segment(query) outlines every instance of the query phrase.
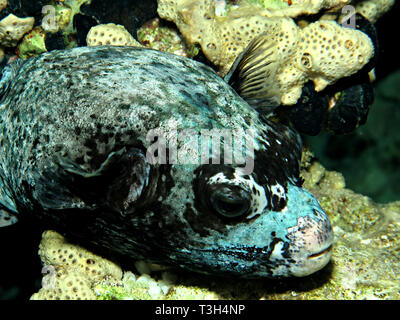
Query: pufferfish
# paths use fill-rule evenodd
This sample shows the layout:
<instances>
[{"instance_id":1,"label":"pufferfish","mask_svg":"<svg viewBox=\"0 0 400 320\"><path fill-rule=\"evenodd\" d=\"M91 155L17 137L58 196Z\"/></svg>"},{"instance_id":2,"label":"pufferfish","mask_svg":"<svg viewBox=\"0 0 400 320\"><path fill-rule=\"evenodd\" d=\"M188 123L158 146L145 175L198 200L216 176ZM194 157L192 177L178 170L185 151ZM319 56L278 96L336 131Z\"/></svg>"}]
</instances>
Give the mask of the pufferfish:
<instances>
[{"instance_id":1,"label":"pufferfish","mask_svg":"<svg viewBox=\"0 0 400 320\"><path fill-rule=\"evenodd\" d=\"M63 234L70 240L106 257L127 262L142 260L208 274L249 278L305 276L323 268L330 261L333 233L329 219L314 197L302 187L299 172L302 144L299 134L283 124L261 119L256 109L237 94L229 83L241 78L222 79L208 66L188 58L144 48L100 46L49 52L25 61L15 61L4 69L0 85L0 163L0 184L1 224L6 225L21 219L31 219L44 228L50 228ZM172 143L149 156L149 150L162 140L160 136L149 138L149 133L156 129L166 138L188 129L198 132L202 130L228 130L236 138L252 136L251 170L244 170L243 163L214 160L214 153L205 161L182 163L167 156L165 162L152 161L173 148L188 152L187 158L196 158L196 148L190 148L187 141L181 140L174 147ZM245 74L248 94L257 82L252 82L251 71L254 65ZM260 101L251 96L253 104ZM250 59L251 49L244 58ZM269 64L267 59L257 64ZM210 141L206 148L213 149Z\"/></svg>"}]
</instances>

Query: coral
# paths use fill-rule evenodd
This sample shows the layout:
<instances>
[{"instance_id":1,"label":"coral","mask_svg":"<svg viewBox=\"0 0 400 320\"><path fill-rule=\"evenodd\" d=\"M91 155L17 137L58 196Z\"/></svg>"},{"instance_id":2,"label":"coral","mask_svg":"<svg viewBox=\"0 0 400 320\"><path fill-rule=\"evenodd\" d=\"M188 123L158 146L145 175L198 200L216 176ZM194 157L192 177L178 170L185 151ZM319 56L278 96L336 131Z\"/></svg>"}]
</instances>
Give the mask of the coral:
<instances>
[{"instance_id":1,"label":"coral","mask_svg":"<svg viewBox=\"0 0 400 320\"><path fill-rule=\"evenodd\" d=\"M297 50L289 66L290 71L296 72L297 76L287 72L282 72L282 77L280 80L283 90L287 95L282 102L285 104L293 104L301 94L302 85L310 79L314 82L316 91L322 91L326 86L335 82L340 79L354 74L362 68L371 58L374 54L374 47L370 38L362 32L351 28L345 28L333 21L318 21L309 25L301 30ZM292 93L295 97L291 98ZM304 75L300 75L301 71Z\"/></svg>"},{"instance_id":2,"label":"coral","mask_svg":"<svg viewBox=\"0 0 400 320\"><path fill-rule=\"evenodd\" d=\"M73 19L75 15L80 13L80 9L82 5L91 1L92 0L65 0L61 2L65 9L66 8L71 10L69 14L69 19L68 26L67 24L63 30L66 34L68 34L74 32L73 21ZM58 9L62 11L62 8Z\"/></svg>"},{"instance_id":3,"label":"coral","mask_svg":"<svg viewBox=\"0 0 400 320\"><path fill-rule=\"evenodd\" d=\"M14 47L18 42L24 35L26 33L32 29L34 24L34 18L30 17L20 18L10 13L7 17L3 18L0 22L0 45L7 47Z\"/></svg>"},{"instance_id":4,"label":"coral","mask_svg":"<svg viewBox=\"0 0 400 320\"><path fill-rule=\"evenodd\" d=\"M371 22L374 23L395 4L395 0L364 0L362 1L357 1L355 5L356 12L360 13L365 17Z\"/></svg>"},{"instance_id":5,"label":"coral","mask_svg":"<svg viewBox=\"0 0 400 320\"><path fill-rule=\"evenodd\" d=\"M361 192L380 203L398 200L400 193L400 171L398 167L400 156L400 137L398 133L398 125L400 121L400 112L397 111L400 104L400 70L397 70L375 84L374 89L375 100L370 109L367 123L363 126L358 128L356 133L343 136L334 136L322 135L315 139L308 139L311 147L318 155L321 161L341 172L346 178L348 187L357 192ZM329 149L324 147L329 145ZM338 157L337 155L347 155Z\"/></svg>"},{"instance_id":6,"label":"coral","mask_svg":"<svg viewBox=\"0 0 400 320\"><path fill-rule=\"evenodd\" d=\"M90 46L104 45L127 46L143 46L136 41L133 37L122 25L118 25L110 23L110 24L97 25L97 26L91 28L87 35L87 45Z\"/></svg>"},{"instance_id":7,"label":"coral","mask_svg":"<svg viewBox=\"0 0 400 320\"><path fill-rule=\"evenodd\" d=\"M158 280L158 281L146 274L138 276L129 271L124 273L122 281L118 283L113 283L109 281L105 281L97 285L94 289L95 294L97 295L99 300L103 300L111 298L121 300L126 300L165 299L171 289L172 283L168 277L168 273L164 273L162 279Z\"/></svg>"},{"instance_id":8,"label":"coral","mask_svg":"<svg viewBox=\"0 0 400 320\"><path fill-rule=\"evenodd\" d=\"M257 3L261 5L269 11L269 16L281 16L296 17L302 15L306 15L315 14L323 10L331 10L338 9L349 3L352 0L292 0L289 6L288 1L276 0L246 0L250 3Z\"/></svg>"},{"instance_id":9,"label":"coral","mask_svg":"<svg viewBox=\"0 0 400 320\"><path fill-rule=\"evenodd\" d=\"M245 7L230 11L223 17L217 17L214 12L215 8L214 1L200 1L198 2L189 0L175 1L168 1L160 0L158 8L159 17L175 22L182 34L189 43L200 43L203 52L210 61L221 68L220 72L222 75L226 74L237 55L247 46L251 39L265 31L269 30L269 35L274 35L278 43L281 39L280 47L284 47L293 46L292 40L297 38L297 28L292 20L284 18L266 18L263 8ZM280 35L281 29L285 33Z\"/></svg>"},{"instance_id":10,"label":"coral","mask_svg":"<svg viewBox=\"0 0 400 320\"><path fill-rule=\"evenodd\" d=\"M9 1L5 0L0 0L0 11L4 9L7 5L7 2Z\"/></svg>"},{"instance_id":11,"label":"coral","mask_svg":"<svg viewBox=\"0 0 400 320\"><path fill-rule=\"evenodd\" d=\"M161 51L164 51L187 57L192 58L198 54L199 50L198 45L191 45L186 42L175 27L166 24L158 18L155 18L145 23L138 31L137 34L139 42L145 46L149 48Z\"/></svg>"},{"instance_id":12,"label":"coral","mask_svg":"<svg viewBox=\"0 0 400 320\"><path fill-rule=\"evenodd\" d=\"M46 32L50 32L54 33L65 29L70 25L72 14L72 9L68 7L65 7L61 5L54 5L56 6L51 6L52 10L54 10L55 18L54 16L54 21L52 21L53 17L49 14L52 11L44 13L46 15L45 16L42 20L42 27Z\"/></svg>"},{"instance_id":13,"label":"coral","mask_svg":"<svg viewBox=\"0 0 400 320\"><path fill-rule=\"evenodd\" d=\"M30 300L94 300L96 297L91 287L91 281L78 270L65 269L59 268L55 274L54 273L55 280L52 287L47 288L43 287L39 292L32 295Z\"/></svg>"},{"instance_id":14,"label":"coral","mask_svg":"<svg viewBox=\"0 0 400 320\"><path fill-rule=\"evenodd\" d=\"M96 283L106 280L119 281L122 277L122 269L114 263L90 252L76 245L67 242L64 237L54 231L45 231L42 236L42 240L40 244L39 255L44 266L54 268L55 272L54 277L54 283L51 285L43 286L38 293L34 294L30 299L93 299L95 296L92 288Z\"/></svg>"},{"instance_id":15,"label":"coral","mask_svg":"<svg viewBox=\"0 0 400 320\"><path fill-rule=\"evenodd\" d=\"M362 68L371 58L374 54L374 47L370 38L363 32L349 28L345 28L333 21L319 21L309 24L301 30L292 19L287 17L267 17L264 8L244 6L228 12L226 16L221 17L215 16L215 6L214 1L200 1L184 0L172 1L160 0L158 10L160 17L175 22L182 34L189 43L199 43L204 53L209 60L220 68L220 74L225 75L240 52L244 50L250 41L258 35L264 32L264 37L275 45L275 59L279 62L275 80L280 84L281 100L282 104L287 105L295 104L300 97L303 85L310 80L314 82L316 91L321 91L328 85L335 83L338 79L352 75Z\"/></svg>"},{"instance_id":16,"label":"coral","mask_svg":"<svg viewBox=\"0 0 400 320\"><path fill-rule=\"evenodd\" d=\"M26 34L18 46L17 54L20 58L25 59L29 58L47 51L45 43L45 34L41 27L36 27Z\"/></svg>"},{"instance_id":17,"label":"coral","mask_svg":"<svg viewBox=\"0 0 400 320\"><path fill-rule=\"evenodd\" d=\"M177 300L183 299L188 300L196 299L209 300L214 300L218 299L218 294L204 288L200 288L196 286L177 284L176 285L177 277L174 273L168 272L162 272L161 279L156 280L147 274L138 276L129 271L124 273L122 281L118 282L103 281L94 287L94 292L99 300Z\"/></svg>"}]
</instances>

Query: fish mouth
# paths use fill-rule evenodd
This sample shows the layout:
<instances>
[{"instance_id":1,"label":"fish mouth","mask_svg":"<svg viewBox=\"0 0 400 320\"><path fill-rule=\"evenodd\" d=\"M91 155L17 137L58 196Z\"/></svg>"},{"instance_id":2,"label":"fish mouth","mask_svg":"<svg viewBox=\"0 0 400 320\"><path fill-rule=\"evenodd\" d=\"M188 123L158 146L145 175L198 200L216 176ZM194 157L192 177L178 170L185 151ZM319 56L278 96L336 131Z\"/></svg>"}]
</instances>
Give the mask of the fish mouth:
<instances>
[{"instance_id":1,"label":"fish mouth","mask_svg":"<svg viewBox=\"0 0 400 320\"><path fill-rule=\"evenodd\" d=\"M316 253L314 253L308 256L307 259L314 259L319 258L327 254L331 254L330 253L332 249L332 244L330 245L326 248Z\"/></svg>"}]
</instances>

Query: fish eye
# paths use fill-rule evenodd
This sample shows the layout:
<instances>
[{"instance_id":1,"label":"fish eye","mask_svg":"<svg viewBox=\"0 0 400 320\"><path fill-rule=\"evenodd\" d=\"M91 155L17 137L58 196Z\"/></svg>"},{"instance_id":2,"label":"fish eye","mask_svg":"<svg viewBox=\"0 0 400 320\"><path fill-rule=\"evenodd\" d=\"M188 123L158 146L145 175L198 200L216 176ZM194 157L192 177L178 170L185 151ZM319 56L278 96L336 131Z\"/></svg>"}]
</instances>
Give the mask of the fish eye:
<instances>
[{"instance_id":1,"label":"fish eye","mask_svg":"<svg viewBox=\"0 0 400 320\"><path fill-rule=\"evenodd\" d=\"M213 210L217 213L225 217L230 218L236 218L247 214L250 210L251 198L248 192L239 187L235 186L228 186L224 186L216 189L212 192L210 199L210 203Z\"/></svg>"}]
</instances>

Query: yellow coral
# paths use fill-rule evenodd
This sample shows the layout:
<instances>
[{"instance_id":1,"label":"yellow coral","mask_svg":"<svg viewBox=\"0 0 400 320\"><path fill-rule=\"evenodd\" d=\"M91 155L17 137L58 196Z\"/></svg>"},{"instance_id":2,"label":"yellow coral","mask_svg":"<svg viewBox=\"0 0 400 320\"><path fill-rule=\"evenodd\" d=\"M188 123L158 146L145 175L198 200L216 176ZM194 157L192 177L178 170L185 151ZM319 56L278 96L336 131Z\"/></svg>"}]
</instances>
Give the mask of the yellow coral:
<instances>
[{"instance_id":1,"label":"yellow coral","mask_svg":"<svg viewBox=\"0 0 400 320\"><path fill-rule=\"evenodd\" d=\"M280 86L281 98L281 103L287 105L295 104L301 95L303 85L311 79L314 83L317 91L323 90L326 86L334 83L339 79L353 74L362 68L374 54L374 49L371 39L365 34L357 30L342 27L334 21L322 20L307 25L302 29L296 25L292 18L274 16L261 7L243 6L228 12L226 16L220 17L215 15L215 4L213 0L196 1L192 0L159 0L158 12L161 17L175 22L182 34L189 43L197 43L201 45L203 53L213 63L220 68L219 73L224 76L229 70L236 57L244 50L251 40L262 33L266 39L275 45L275 61L278 61L276 72L272 72L275 78L266 80L266 84L278 82ZM304 5L312 5L319 8L330 8L344 5L348 0L325 0L313 1L305 1Z\"/></svg>"},{"instance_id":2,"label":"yellow coral","mask_svg":"<svg viewBox=\"0 0 400 320\"><path fill-rule=\"evenodd\" d=\"M356 12L360 13L370 21L374 23L395 4L395 0L365 0L363 1L359 1L355 6Z\"/></svg>"},{"instance_id":3,"label":"yellow coral","mask_svg":"<svg viewBox=\"0 0 400 320\"><path fill-rule=\"evenodd\" d=\"M130 33L126 30L124 26L110 23L108 24L103 24L92 27L88 33L87 38L87 45L90 46L106 45L123 46L137 46L141 47L142 45L136 41Z\"/></svg>"},{"instance_id":4,"label":"yellow coral","mask_svg":"<svg viewBox=\"0 0 400 320\"><path fill-rule=\"evenodd\" d=\"M18 42L24 35L26 33L32 29L34 24L34 18L30 17L20 18L10 13L7 17L3 18L0 22L0 43L2 46L11 47L15 46Z\"/></svg>"},{"instance_id":5,"label":"yellow coral","mask_svg":"<svg viewBox=\"0 0 400 320\"><path fill-rule=\"evenodd\" d=\"M50 286L45 286L37 293L30 298L33 299L95 299L92 287L97 283L106 279L112 279L119 282L122 278L123 273L120 267L114 263L110 261L92 253L81 247L67 242L66 239L55 231L45 231L42 236L42 240L40 244L39 253L42 262L44 266L51 266L55 271L55 282Z\"/></svg>"},{"instance_id":6,"label":"yellow coral","mask_svg":"<svg viewBox=\"0 0 400 320\"><path fill-rule=\"evenodd\" d=\"M0 0L0 12L2 10L7 6L8 2L7 0Z\"/></svg>"},{"instance_id":7,"label":"yellow coral","mask_svg":"<svg viewBox=\"0 0 400 320\"><path fill-rule=\"evenodd\" d=\"M81 273L80 271L71 269L64 269L60 268L55 275L55 280L53 286L46 288L42 288L39 292L32 295L30 299L33 300L92 300L97 299L92 289L92 285L90 280Z\"/></svg>"},{"instance_id":8,"label":"yellow coral","mask_svg":"<svg viewBox=\"0 0 400 320\"><path fill-rule=\"evenodd\" d=\"M314 82L317 91L323 90L329 84L339 79L357 72L363 66L367 63L374 53L374 48L371 40L367 35L360 31L350 28L345 28L333 21L318 21L309 25L302 30L300 42L295 59L296 66L301 70L305 71ZM313 74L317 75L315 78Z\"/></svg>"},{"instance_id":9,"label":"yellow coral","mask_svg":"<svg viewBox=\"0 0 400 320\"><path fill-rule=\"evenodd\" d=\"M333 21L317 21L300 30L299 35L300 39L296 48L296 53L291 59L287 61L278 78L281 85L281 92L284 92L281 99L282 103L288 105L296 103L301 94L302 87L309 79L314 82L316 91L320 91L324 89L329 85L344 77L350 76L360 70L370 59L374 53L374 48L371 40L367 35L360 31L349 28L345 28Z\"/></svg>"}]
</instances>

